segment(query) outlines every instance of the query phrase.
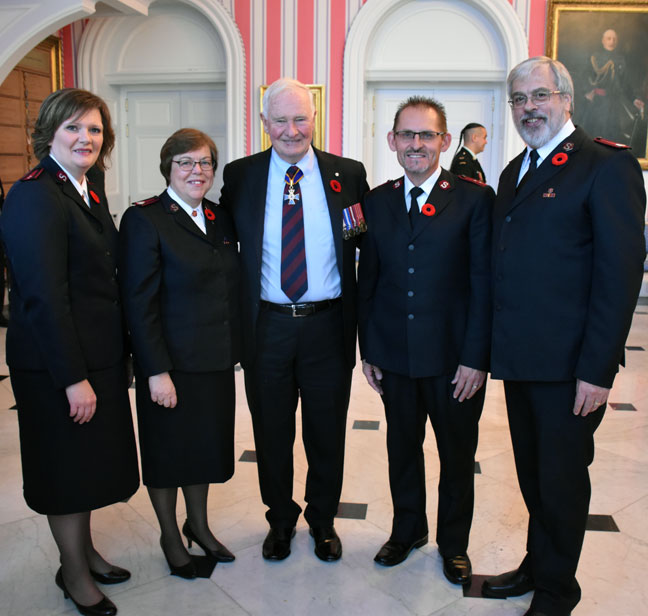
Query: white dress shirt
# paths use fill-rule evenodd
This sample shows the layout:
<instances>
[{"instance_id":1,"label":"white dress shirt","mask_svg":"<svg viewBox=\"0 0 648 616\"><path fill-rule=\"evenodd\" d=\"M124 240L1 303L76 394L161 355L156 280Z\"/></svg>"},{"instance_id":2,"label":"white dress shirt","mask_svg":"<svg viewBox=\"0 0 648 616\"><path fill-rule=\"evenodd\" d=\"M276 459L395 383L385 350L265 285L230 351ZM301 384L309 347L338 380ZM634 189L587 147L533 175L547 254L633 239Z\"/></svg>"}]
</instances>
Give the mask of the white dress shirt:
<instances>
[{"instance_id":1,"label":"white dress shirt","mask_svg":"<svg viewBox=\"0 0 648 616\"><path fill-rule=\"evenodd\" d=\"M314 152L311 146L306 154L296 165L304 174L299 183L302 196L306 263L307 267L308 289L298 302L312 302L335 298L341 296L341 280L335 250L331 219L321 176ZM274 303L285 304L292 302L281 289L281 271L283 195L286 171L292 165L279 157L273 149L271 155L266 196L261 277L261 299Z\"/></svg>"}]
</instances>

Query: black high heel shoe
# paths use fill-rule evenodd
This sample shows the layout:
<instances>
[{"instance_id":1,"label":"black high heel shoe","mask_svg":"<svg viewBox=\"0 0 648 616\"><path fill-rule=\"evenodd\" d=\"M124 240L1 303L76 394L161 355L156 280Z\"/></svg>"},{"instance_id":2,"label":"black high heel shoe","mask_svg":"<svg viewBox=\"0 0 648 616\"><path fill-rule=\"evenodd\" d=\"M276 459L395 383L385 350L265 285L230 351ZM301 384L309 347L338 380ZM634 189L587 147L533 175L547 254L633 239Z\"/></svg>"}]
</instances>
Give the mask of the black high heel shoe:
<instances>
[{"instance_id":1,"label":"black high heel shoe","mask_svg":"<svg viewBox=\"0 0 648 616\"><path fill-rule=\"evenodd\" d=\"M188 540L188 547L192 548L192 541L199 545L206 555L210 556L218 562L231 562L235 560L235 556L221 543L215 538L218 547L213 550L209 549L195 534L191 528L187 519L183 525L182 532Z\"/></svg>"},{"instance_id":2,"label":"black high heel shoe","mask_svg":"<svg viewBox=\"0 0 648 616\"><path fill-rule=\"evenodd\" d=\"M90 569L90 573L94 580L104 585L117 584L127 581L131 577L131 573L127 570L113 565L109 571L105 573L101 573Z\"/></svg>"},{"instance_id":3,"label":"black high heel shoe","mask_svg":"<svg viewBox=\"0 0 648 616\"><path fill-rule=\"evenodd\" d=\"M195 566L192 560L185 564L180 566L173 565L170 561L162 544L162 539L160 539L160 546L170 570L170 574L186 579L193 579L197 577L197 574Z\"/></svg>"},{"instance_id":4,"label":"black high heel shoe","mask_svg":"<svg viewBox=\"0 0 648 616\"><path fill-rule=\"evenodd\" d=\"M62 591L66 599L71 599L80 613L85 616L113 616L117 614L117 609L115 604L104 595L102 600L95 604L90 606L86 606L79 603L70 595L65 585L62 574L62 570L60 567L55 576L55 582Z\"/></svg>"}]
</instances>

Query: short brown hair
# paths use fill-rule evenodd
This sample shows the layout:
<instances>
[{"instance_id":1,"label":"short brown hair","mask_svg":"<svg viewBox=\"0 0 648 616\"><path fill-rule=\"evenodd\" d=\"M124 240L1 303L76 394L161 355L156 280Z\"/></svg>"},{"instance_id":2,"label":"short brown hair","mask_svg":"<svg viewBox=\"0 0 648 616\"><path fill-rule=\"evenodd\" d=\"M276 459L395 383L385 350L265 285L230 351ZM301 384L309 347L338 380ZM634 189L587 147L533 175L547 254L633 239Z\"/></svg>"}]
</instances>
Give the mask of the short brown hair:
<instances>
[{"instance_id":1,"label":"short brown hair","mask_svg":"<svg viewBox=\"0 0 648 616\"><path fill-rule=\"evenodd\" d=\"M420 107L434 110L438 115L441 125L442 132L447 133L447 121L445 109L442 103L433 98L415 95L410 97L399 105L395 114L393 127L392 131L396 131L399 118L403 110L410 107Z\"/></svg>"},{"instance_id":2,"label":"short brown hair","mask_svg":"<svg viewBox=\"0 0 648 616\"><path fill-rule=\"evenodd\" d=\"M209 148L213 163L213 169L216 170L218 163L218 153L217 148L213 140L206 134L199 130L191 128L182 128L173 133L166 141L162 147L160 153L160 170L165 179L168 187L170 181L171 165L174 157L179 154L193 151L203 146L207 146Z\"/></svg>"},{"instance_id":3,"label":"short brown hair","mask_svg":"<svg viewBox=\"0 0 648 616\"><path fill-rule=\"evenodd\" d=\"M77 118L91 110L97 109L101 116L103 128L103 143L96 164L99 169L104 170L115 142L115 135L112 128L110 112L105 102L98 96L86 90L74 88L63 88L52 93L42 102L32 137L32 143L35 155L40 161L50 154L50 145L56 132L63 122L70 118Z\"/></svg>"}]
</instances>

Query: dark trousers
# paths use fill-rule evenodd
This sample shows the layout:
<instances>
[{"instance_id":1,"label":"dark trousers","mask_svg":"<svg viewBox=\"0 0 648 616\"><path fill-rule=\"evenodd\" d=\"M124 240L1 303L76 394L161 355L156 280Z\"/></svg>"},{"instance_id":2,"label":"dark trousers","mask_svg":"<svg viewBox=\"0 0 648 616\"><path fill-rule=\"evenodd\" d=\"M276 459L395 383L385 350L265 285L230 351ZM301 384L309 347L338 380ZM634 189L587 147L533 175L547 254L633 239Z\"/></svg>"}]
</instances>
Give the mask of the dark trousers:
<instances>
[{"instance_id":1,"label":"dark trousers","mask_svg":"<svg viewBox=\"0 0 648 616\"><path fill-rule=\"evenodd\" d=\"M293 527L302 509L293 499L293 449L295 437L295 416L298 399L301 399L302 434L308 465L305 499L307 503L305 518L311 527L331 525L337 512L342 486L346 422L350 391L352 369L345 358L342 321L342 307L340 302L330 308L307 317L294 317L262 309L257 322L257 351L254 364L245 369L246 393L253 421L259 478L262 500L269 507L265 517L273 527Z\"/></svg>"},{"instance_id":2,"label":"dark trousers","mask_svg":"<svg viewBox=\"0 0 648 616\"><path fill-rule=\"evenodd\" d=\"M426 508L425 469L423 449L427 419L429 415L435 433L440 461L439 496L436 539L441 555L451 557L466 553L473 513L474 495L474 459L478 438L478 422L483 408L485 388L481 388L471 399L460 403L451 396L455 386L451 384L452 375L414 379L398 374L383 371L382 385L387 424L387 442L390 485L394 510L391 540L407 543L419 539L428 532Z\"/></svg>"},{"instance_id":3,"label":"dark trousers","mask_svg":"<svg viewBox=\"0 0 648 616\"><path fill-rule=\"evenodd\" d=\"M527 554L522 566L534 580L536 589L532 605L536 610L557 616L568 615L580 599L580 588L575 577L585 532L591 491L588 468L594 457L593 434L603 418L604 406L585 417L573 415L576 386L575 382L523 382L505 381L505 388L508 416L519 483L529 514Z\"/></svg>"}]
</instances>

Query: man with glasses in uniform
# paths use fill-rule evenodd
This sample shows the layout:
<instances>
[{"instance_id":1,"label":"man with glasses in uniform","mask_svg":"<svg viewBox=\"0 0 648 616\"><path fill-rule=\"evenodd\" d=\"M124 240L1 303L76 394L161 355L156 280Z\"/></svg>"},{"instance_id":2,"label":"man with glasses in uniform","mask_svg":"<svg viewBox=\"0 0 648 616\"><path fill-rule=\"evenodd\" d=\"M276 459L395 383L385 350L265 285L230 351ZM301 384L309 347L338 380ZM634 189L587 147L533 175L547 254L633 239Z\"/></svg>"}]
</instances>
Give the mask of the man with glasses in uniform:
<instances>
[{"instance_id":1,"label":"man with glasses in uniform","mask_svg":"<svg viewBox=\"0 0 648 616\"><path fill-rule=\"evenodd\" d=\"M384 566L394 566L406 559L411 551L428 542L423 444L428 416L435 433L440 461L439 497L436 536L446 578L454 584L470 584L472 571L467 549L473 511L474 489L474 462L490 346L490 216L494 194L491 188L471 178L461 178L439 167L440 156L451 144L444 107L432 98L412 97L399 106L387 141L406 174L371 191L364 201L368 231L362 237L358 285L360 347L364 372L369 384L382 396L386 414L390 485L394 510L391 535L373 560Z\"/></svg>"},{"instance_id":2,"label":"man with glasses in uniform","mask_svg":"<svg viewBox=\"0 0 648 616\"><path fill-rule=\"evenodd\" d=\"M643 236L645 193L641 167L626 146L591 138L572 123L573 83L562 63L543 56L524 61L511 71L507 83L514 124L528 147L501 173L493 217L493 322L491 364L492 377L504 380L508 416L519 483L529 514L526 554L519 568L484 581L482 593L492 598L516 596L535 590L527 616L568 616L582 596L575 576L585 532L591 491L588 468L594 457L593 433L602 420L609 392L624 355L624 349L642 279L645 250Z\"/></svg>"}]
</instances>

